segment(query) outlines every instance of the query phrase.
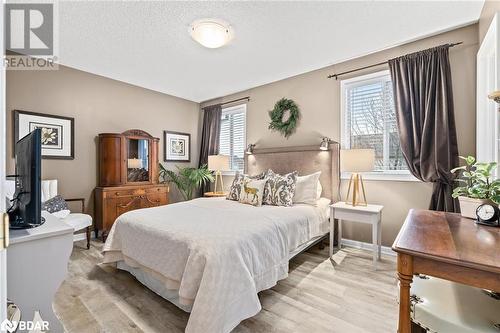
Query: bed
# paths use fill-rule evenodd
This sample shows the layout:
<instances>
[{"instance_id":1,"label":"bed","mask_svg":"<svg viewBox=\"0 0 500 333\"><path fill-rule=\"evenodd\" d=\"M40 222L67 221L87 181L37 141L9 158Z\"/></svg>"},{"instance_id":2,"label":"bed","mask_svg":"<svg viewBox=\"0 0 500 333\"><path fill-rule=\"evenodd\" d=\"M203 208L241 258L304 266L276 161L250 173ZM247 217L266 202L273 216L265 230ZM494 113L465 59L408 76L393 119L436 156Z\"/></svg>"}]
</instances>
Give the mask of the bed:
<instances>
[{"instance_id":1,"label":"bed","mask_svg":"<svg viewBox=\"0 0 500 333\"><path fill-rule=\"evenodd\" d=\"M103 249L105 263L115 263L119 269L128 271L147 287L185 311L191 312L185 332L229 332L243 320L257 314L261 308L257 292L273 287L278 281L287 277L289 259L321 240L328 232L328 206L331 200L335 201L339 182L338 173L338 146L333 144L329 151L319 151L317 146L289 148L255 150L253 155L246 156L246 173L255 174L270 168L281 174L295 169L301 174L308 174L322 170L320 181L323 187L322 198L316 206L300 204L289 207L264 206L255 207L220 198L201 198L171 205L137 210L122 214L114 224Z\"/></svg>"}]
</instances>

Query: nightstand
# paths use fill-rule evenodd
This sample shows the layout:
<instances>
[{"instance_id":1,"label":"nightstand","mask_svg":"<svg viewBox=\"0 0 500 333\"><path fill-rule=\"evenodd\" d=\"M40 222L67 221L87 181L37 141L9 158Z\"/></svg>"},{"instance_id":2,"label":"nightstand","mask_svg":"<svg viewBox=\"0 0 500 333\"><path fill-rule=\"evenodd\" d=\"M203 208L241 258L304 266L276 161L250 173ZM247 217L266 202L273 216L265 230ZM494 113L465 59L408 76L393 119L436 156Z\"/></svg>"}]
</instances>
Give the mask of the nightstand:
<instances>
[{"instance_id":1,"label":"nightstand","mask_svg":"<svg viewBox=\"0 0 500 333\"><path fill-rule=\"evenodd\" d=\"M227 196L228 193L226 192L205 192L204 195L204 197L223 197Z\"/></svg>"},{"instance_id":2,"label":"nightstand","mask_svg":"<svg viewBox=\"0 0 500 333\"><path fill-rule=\"evenodd\" d=\"M356 222L369 224L372 226L373 260L375 270L377 261L381 256L381 218L383 206L369 204L366 206L354 206L347 204L344 202L338 202L330 206L330 216L331 220L330 227L330 258L333 255L334 219L338 219L338 249L341 250L342 228L342 222L348 223L352 222Z\"/></svg>"}]
</instances>

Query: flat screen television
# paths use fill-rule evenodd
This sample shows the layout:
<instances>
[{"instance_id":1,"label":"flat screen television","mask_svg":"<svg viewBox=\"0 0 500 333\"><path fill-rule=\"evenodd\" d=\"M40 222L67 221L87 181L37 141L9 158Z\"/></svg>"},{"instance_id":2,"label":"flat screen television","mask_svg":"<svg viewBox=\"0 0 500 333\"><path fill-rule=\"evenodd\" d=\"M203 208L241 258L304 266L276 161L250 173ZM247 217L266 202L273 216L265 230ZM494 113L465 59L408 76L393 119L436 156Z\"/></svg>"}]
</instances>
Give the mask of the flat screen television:
<instances>
[{"instance_id":1,"label":"flat screen television","mask_svg":"<svg viewBox=\"0 0 500 333\"><path fill-rule=\"evenodd\" d=\"M41 215L41 129L36 129L19 140L15 146L15 154L16 172L15 179L16 189L13 198L13 204L9 210L10 229L23 229L36 227L44 223L44 219Z\"/></svg>"}]
</instances>

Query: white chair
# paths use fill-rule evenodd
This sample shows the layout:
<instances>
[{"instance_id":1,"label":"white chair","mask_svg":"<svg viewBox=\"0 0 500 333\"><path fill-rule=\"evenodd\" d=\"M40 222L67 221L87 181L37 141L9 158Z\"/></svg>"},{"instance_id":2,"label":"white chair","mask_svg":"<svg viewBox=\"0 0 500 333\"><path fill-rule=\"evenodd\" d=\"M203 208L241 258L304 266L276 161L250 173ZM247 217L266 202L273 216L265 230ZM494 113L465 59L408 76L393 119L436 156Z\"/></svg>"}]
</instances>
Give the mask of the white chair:
<instances>
[{"instance_id":1,"label":"white chair","mask_svg":"<svg viewBox=\"0 0 500 333\"><path fill-rule=\"evenodd\" d=\"M73 227L74 231L77 232L81 230L86 229L87 250L90 248L90 238L92 222L92 218L90 215L82 213L85 211L85 200L82 198L77 198L73 199L65 199L65 201L70 202L81 202L81 213L71 213L66 217L59 220ZM58 195L58 180L42 180L41 185L41 193L42 203ZM15 189L15 182L9 179L6 183L6 194L9 201L13 197Z\"/></svg>"}]
</instances>

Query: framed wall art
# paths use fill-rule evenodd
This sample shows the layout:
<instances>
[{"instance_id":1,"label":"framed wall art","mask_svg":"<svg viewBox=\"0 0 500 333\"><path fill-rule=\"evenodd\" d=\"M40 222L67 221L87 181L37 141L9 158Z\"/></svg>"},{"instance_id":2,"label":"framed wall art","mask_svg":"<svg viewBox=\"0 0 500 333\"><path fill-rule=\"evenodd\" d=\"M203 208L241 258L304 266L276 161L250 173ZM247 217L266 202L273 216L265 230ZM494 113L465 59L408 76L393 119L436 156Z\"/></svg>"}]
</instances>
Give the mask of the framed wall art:
<instances>
[{"instance_id":1,"label":"framed wall art","mask_svg":"<svg viewBox=\"0 0 500 333\"><path fill-rule=\"evenodd\" d=\"M13 110L14 126L14 146L17 141L34 130L40 128L42 131L42 158L47 159L74 159L74 118L17 110Z\"/></svg>"},{"instance_id":2,"label":"framed wall art","mask_svg":"<svg viewBox=\"0 0 500 333\"><path fill-rule=\"evenodd\" d=\"M185 133L170 131L164 131L164 162L190 162L190 133Z\"/></svg>"}]
</instances>

